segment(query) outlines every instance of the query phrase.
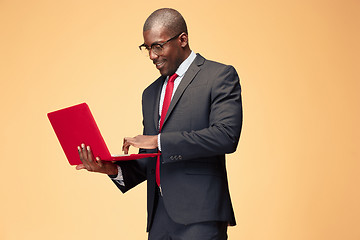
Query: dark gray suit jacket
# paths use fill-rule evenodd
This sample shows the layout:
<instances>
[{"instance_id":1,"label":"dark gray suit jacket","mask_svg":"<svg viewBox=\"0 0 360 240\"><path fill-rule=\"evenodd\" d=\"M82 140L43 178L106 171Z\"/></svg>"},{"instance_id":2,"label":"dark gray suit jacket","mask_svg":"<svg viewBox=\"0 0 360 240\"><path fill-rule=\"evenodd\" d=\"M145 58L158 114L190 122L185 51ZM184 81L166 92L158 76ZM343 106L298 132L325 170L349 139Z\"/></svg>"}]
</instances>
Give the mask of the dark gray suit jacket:
<instances>
[{"instance_id":1,"label":"dark gray suit jacket","mask_svg":"<svg viewBox=\"0 0 360 240\"><path fill-rule=\"evenodd\" d=\"M232 225L236 224L228 187L228 183L225 162L225 154L234 152L236 150L240 135L242 123L242 113L241 90L237 73L233 67L207 60L198 54L184 76L173 97L163 125L161 136L161 182L163 194L164 204L169 215L176 223L187 224L208 221L225 221ZM154 210L154 203L156 191L155 174L156 158L148 158L135 161L119 162L124 176L125 187L118 185L121 191L125 192L143 181L147 180L148 221L147 230L150 231ZM143 92L142 100L144 135L157 135L159 130L159 106L160 94L165 77L160 77L147 88ZM158 152L154 150L142 150L139 152Z\"/></svg>"}]
</instances>

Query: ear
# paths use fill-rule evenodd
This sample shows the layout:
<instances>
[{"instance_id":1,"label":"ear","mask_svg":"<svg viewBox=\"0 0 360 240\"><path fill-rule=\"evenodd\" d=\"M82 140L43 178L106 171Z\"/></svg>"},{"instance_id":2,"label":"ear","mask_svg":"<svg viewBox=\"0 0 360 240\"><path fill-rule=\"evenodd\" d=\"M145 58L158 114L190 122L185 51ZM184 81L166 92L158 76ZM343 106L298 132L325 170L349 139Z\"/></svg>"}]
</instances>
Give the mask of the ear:
<instances>
[{"instance_id":1,"label":"ear","mask_svg":"<svg viewBox=\"0 0 360 240\"><path fill-rule=\"evenodd\" d=\"M179 38L180 44L180 46L184 48L185 47L188 45L188 35L186 33L182 33Z\"/></svg>"}]
</instances>

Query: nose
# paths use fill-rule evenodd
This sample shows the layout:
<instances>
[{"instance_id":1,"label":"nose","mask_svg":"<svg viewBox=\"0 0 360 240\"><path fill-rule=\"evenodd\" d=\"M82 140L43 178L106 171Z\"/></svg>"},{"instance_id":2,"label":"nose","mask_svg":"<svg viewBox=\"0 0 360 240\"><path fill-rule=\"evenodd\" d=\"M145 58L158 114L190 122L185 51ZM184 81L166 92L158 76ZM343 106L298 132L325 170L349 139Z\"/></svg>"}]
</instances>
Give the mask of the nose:
<instances>
[{"instance_id":1,"label":"nose","mask_svg":"<svg viewBox=\"0 0 360 240\"><path fill-rule=\"evenodd\" d=\"M150 48L149 52L149 56L151 60L153 60L157 58L159 58L157 57L159 56L154 53L153 52Z\"/></svg>"}]
</instances>

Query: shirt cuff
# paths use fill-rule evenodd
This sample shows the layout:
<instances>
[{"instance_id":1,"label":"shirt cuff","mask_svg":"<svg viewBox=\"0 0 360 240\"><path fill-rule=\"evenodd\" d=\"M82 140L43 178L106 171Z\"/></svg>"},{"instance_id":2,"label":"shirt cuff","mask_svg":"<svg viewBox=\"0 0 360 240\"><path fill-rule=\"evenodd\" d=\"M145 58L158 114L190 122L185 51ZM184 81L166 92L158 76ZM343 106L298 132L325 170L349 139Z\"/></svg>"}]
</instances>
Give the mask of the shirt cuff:
<instances>
[{"instance_id":1,"label":"shirt cuff","mask_svg":"<svg viewBox=\"0 0 360 240\"><path fill-rule=\"evenodd\" d=\"M118 172L117 176L113 178L112 176L109 176L112 180L116 182L122 186L126 186L125 185L122 172L121 168L118 164L117 166Z\"/></svg>"},{"instance_id":2,"label":"shirt cuff","mask_svg":"<svg viewBox=\"0 0 360 240\"><path fill-rule=\"evenodd\" d=\"M161 146L160 137L161 133L159 133L157 137L158 142L157 140L158 146L158 148L161 153Z\"/></svg>"}]
</instances>

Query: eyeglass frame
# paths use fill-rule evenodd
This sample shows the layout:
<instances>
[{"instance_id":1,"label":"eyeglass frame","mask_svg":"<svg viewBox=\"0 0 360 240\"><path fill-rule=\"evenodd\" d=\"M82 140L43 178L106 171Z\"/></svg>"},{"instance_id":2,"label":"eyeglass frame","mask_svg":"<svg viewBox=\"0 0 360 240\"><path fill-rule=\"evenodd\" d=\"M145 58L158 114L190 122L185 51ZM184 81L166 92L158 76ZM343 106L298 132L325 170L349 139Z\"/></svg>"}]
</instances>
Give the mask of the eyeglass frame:
<instances>
[{"instance_id":1,"label":"eyeglass frame","mask_svg":"<svg viewBox=\"0 0 360 240\"><path fill-rule=\"evenodd\" d=\"M160 46L161 50L162 51L163 51L163 47L164 45L172 40L173 40L179 37L183 32L180 33L169 39L161 43L156 43L158 42L152 43L150 47L148 46L144 43L139 46L140 51L145 51L141 49L143 48L141 47L145 47L145 48L148 52L149 54L150 52L150 50L154 52L153 53L159 56L162 54L158 54L154 51L153 50L153 46L157 46L156 45Z\"/></svg>"}]
</instances>

